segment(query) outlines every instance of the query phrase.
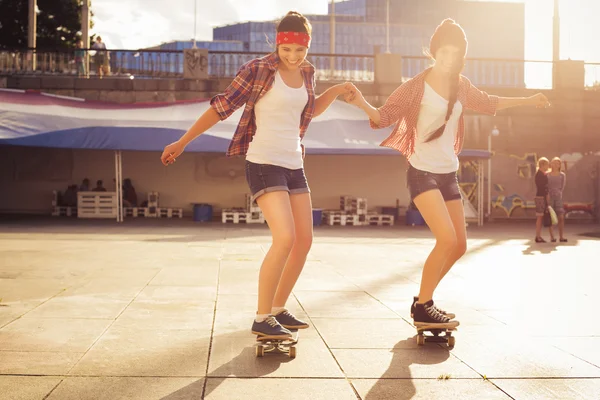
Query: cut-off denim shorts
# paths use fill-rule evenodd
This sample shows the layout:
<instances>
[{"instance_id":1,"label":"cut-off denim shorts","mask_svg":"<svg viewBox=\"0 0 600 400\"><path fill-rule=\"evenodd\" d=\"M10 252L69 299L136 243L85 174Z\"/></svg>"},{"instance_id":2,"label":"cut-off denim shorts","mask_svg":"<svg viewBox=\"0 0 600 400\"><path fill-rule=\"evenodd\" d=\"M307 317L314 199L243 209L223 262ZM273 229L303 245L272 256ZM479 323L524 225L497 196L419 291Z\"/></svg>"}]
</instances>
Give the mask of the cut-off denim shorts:
<instances>
[{"instance_id":1,"label":"cut-off denim shorts","mask_svg":"<svg viewBox=\"0 0 600 400\"><path fill-rule=\"evenodd\" d=\"M441 193L444 201L450 201L459 199L463 199L458 184L457 173L455 172L440 174L419 170L410 165L407 171L407 183L412 201L419 195L430 190L438 189Z\"/></svg>"},{"instance_id":2,"label":"cut-off denim shorts","mask_svg":"<svg viewBox=\"0 0 600 400\"><path fill-rule=\"evenodd\" d=\"M265 193L277 191L286 191L291 194L310 193L306 177L303 168L297 169L290 169L276 165L266 164L259 164L246 161L246 177L252 196L253 201Z\"/></svg>"}]
</instances>

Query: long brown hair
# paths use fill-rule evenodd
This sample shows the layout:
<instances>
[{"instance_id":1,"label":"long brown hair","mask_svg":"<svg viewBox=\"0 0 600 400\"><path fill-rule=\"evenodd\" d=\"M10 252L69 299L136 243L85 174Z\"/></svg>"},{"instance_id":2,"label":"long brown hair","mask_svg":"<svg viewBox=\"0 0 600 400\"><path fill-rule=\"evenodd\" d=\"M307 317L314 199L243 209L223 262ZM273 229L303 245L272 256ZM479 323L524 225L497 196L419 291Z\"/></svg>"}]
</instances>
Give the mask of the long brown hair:
<instances>
[{"instance_id":1,"label":"long brown hair","mask_svg":"<svg viewBox=\"0 0 600 400\"><path fill-rule=\"evenodd\" d=\"M461 26L451 19L445 19L436 29L431 38L428 54L433 60L439 48L445 45L452 45L456 46L462 50L462 60L455 65L450 77L450 94L448 102L448 106L444 124L430 135L425 142L429 142L441 137L452 114L458 95L460 79L460 74L464 66L464 61L466 54L468 44L465 33Z\"/></svg>"},{"instance_id":2,"label":"long brown hair","mask_svg":"<svg viewBox=\"0 0 600 400\"><path fill-rule=\"evenodd\" d=\"M278 32L294 32L305 33L312 36L312 26L306 17L300 13L295 11L289 11L281 20L277 25L276 30Z\"/></svg>"}]
</instances>

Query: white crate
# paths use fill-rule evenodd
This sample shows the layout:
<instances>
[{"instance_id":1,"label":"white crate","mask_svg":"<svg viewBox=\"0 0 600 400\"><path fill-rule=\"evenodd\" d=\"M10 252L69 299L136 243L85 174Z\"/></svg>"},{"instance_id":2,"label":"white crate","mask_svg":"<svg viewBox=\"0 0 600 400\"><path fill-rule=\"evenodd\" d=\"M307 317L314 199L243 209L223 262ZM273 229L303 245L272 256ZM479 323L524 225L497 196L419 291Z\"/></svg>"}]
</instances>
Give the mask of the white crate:
<instances>
[{"instance_id":1,"label":"white crate","mask_svg":"<svg viewBox=\"0 0 600 400\"><path fill-rule=\"evenodd\" d=\"M78 192L78 203L77 212L78 218L116 218L118 213L116 192Z\"/></svg>"},{"instance_id":2,"label":"white crate","mask_svg":"<svg viewBox=\"0 0 600 400\"><path fill-rule=\"evenodd\" d=\"M394 225L394 216L390 215L376 214L370 214L372 215L367 215L368 225L372 225L381 226L387 225L391 226Z\"/></svg>"},{"instance_id":3,"label":"white crate","mask_svg":"<svg viewBox=\"0 0 600 400\"><path fill-rule=\"evenodd\" d=\"M324 218L327 225L339 225L343 226L348 225L359 225L359 215L347 214L328 213Z\"/></svg>"},{"instance_id":4,"label":"white crate","mask_svg":"<svg viewBox=\"0 0 600 400\"><path fill-rule=\"evenodd\" d=\"M324 210L321 214L325 217L331 215L337 215L339 216L348 214L344 211L340 210Z\"/></svg>"},{"instance_id":5,"label":"white crate","mask_svg":"<svg viewBox=\"0 0 600 400\"><path fill-rule=\"evenodd\" d=\"M148 198L148 207L159 207L159 192L149 192L147 196Z\"/></svg>"},{"instance_id":6,"label":"white crate","mask_svg":"<svg viewBox=\"0 0 600 400\"><path fill-rule=\"evenodd\" d=\"M242 222L246 222L246 218L248 213L242 209L224 209L222 212L222 223L232 223L237 224Z\"/></svg>"},{"instance_id":7,"label":"white crate","mask_svg":"<svg viewBox=\"0 0 600 400\"><path fill-rule=\"evenodd\" d=\"M247 224L254 223L258 223L262 224L265 223L265 219L263 214L261 214L263 213L259 211L257 212L247 212L246 215L246 220L245 220Z\"/></svg>"},{"instance_id":8,"label":"white crate","mask_svg":"<svg viewBox=\"0 0 600 400\"><path fill-rule=\"evenodd\" d=\"M252 201L252 197L250 194L246 194L246 203L245 210L250 213L262 212L256 201Z\"/></svg>"},{"instance_id":9,"label":"white crate","mask_svg":"<svg viewBox=\"0 0 600 400\"><path fill-rule=\"evenodd\" d=\"M126 217L135 217L133 218L141 217L145 217L147 211L147 207L124 207L123 210L123 216Z\"/></svg>"},{"instance_id":10,"label":"white crate","mask_svg":"<svg viewBox=\"0 0 600 400\"><path fill-rule=\"evenodd\" d=\"M352 196L340 196L340 210L348 212L348 213L360 215L367 214L367 199L363 198L360 198Z\"/></svg>"},{"instance_id":11,"label":"white crate","mask_svg":"<svg viewBox=\"0 0 600 400\"><path fill-rule=\"evenodd\" d=\"M163 218L181 218L183 217L183 213L181 208L159 208L158 207L157 212L158 217Z\"/></svg>"},{"instance_id":12,"label":"white crate","mask_svg":"<svg viewBox=\"0 0 600 400\"><path fill-rule=\"evenodd\" d=\"M248 224L253 223L265 223L264 215L260 212L247 212L242 209L237 208L235 209L226 209L222 211L222 223L246 223Z\"/></svg>"},{"instance_id":13,"label":"white crate","mask_svg":"<svg viewBox=\"0 0 600 400\"><path fill-rule=\"evenodd\" d=\"M52 216L75 216L77 213L77 208L75 207L63 206L53 206L52 212Z\"/></svg>"}]
</instances>

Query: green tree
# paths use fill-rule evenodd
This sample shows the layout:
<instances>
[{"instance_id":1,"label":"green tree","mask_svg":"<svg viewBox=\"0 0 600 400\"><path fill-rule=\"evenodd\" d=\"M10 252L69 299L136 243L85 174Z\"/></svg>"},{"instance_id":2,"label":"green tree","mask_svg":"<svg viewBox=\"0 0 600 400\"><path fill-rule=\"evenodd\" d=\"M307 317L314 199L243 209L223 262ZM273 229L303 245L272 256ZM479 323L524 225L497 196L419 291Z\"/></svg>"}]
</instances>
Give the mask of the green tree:
<instances>
[{"instance_id":1,"label":"green tree","mask_svg":"<svg viewBox=\"0 0 600 400\"><path fill-rule=\"evenodd\" d=\"M46 49L74 48L76 42L81 36L81 0L37 0L37 49ZM28 18L28 0L0 0L0 48L11 49L27 48Z\"/></svg>"}]
</instances>

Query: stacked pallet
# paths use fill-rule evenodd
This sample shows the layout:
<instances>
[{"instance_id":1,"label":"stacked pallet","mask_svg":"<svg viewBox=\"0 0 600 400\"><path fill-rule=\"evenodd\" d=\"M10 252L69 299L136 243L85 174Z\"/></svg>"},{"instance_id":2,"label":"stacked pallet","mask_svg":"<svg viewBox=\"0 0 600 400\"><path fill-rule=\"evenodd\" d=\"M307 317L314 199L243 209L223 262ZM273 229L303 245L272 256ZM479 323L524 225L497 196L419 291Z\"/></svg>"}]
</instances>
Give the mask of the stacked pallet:
<instances>
[{"instance_id":1,"label":"stacked pallet","mask_svg":"<svg viewBox=\"0 0 600 400\"><path fill-rule=\"evenodd\" d=\"M52 209L52 216L69 216L69 217L77 215L77 207L69 206L58 206L58 191L54 190L53 192Z\"/></svg>"},{"instance_id":2,"label":"stacked pallet","mask_svg":"<svg viewBox=\"0 0 600 400\"><path fill-rule=\"evenodd\" d=\"M255 223L265 223L264 215L255 201L252 201L252 198L250 194L246 194L246 201L245 208L240 208L224 209L222 212L222 223L235 223L233 224L244 223L248 224Z\"/></svg>"},{"instance_id":3,"label":"stacked pallet","mask_svg":"<svg viewBox=\"0 0 600 400\"><path fill-rule=\"evenodd\" d=\"M394 225L394 215L379 214L376 212L368 211L368 204L367 199L350 196L340 196L340 210L325 210L323 213L323 220L326 225L339 225L344 226L348 225L355 226L366 226L371 225L375 226Z\"/></svg>"}]
</instances>

